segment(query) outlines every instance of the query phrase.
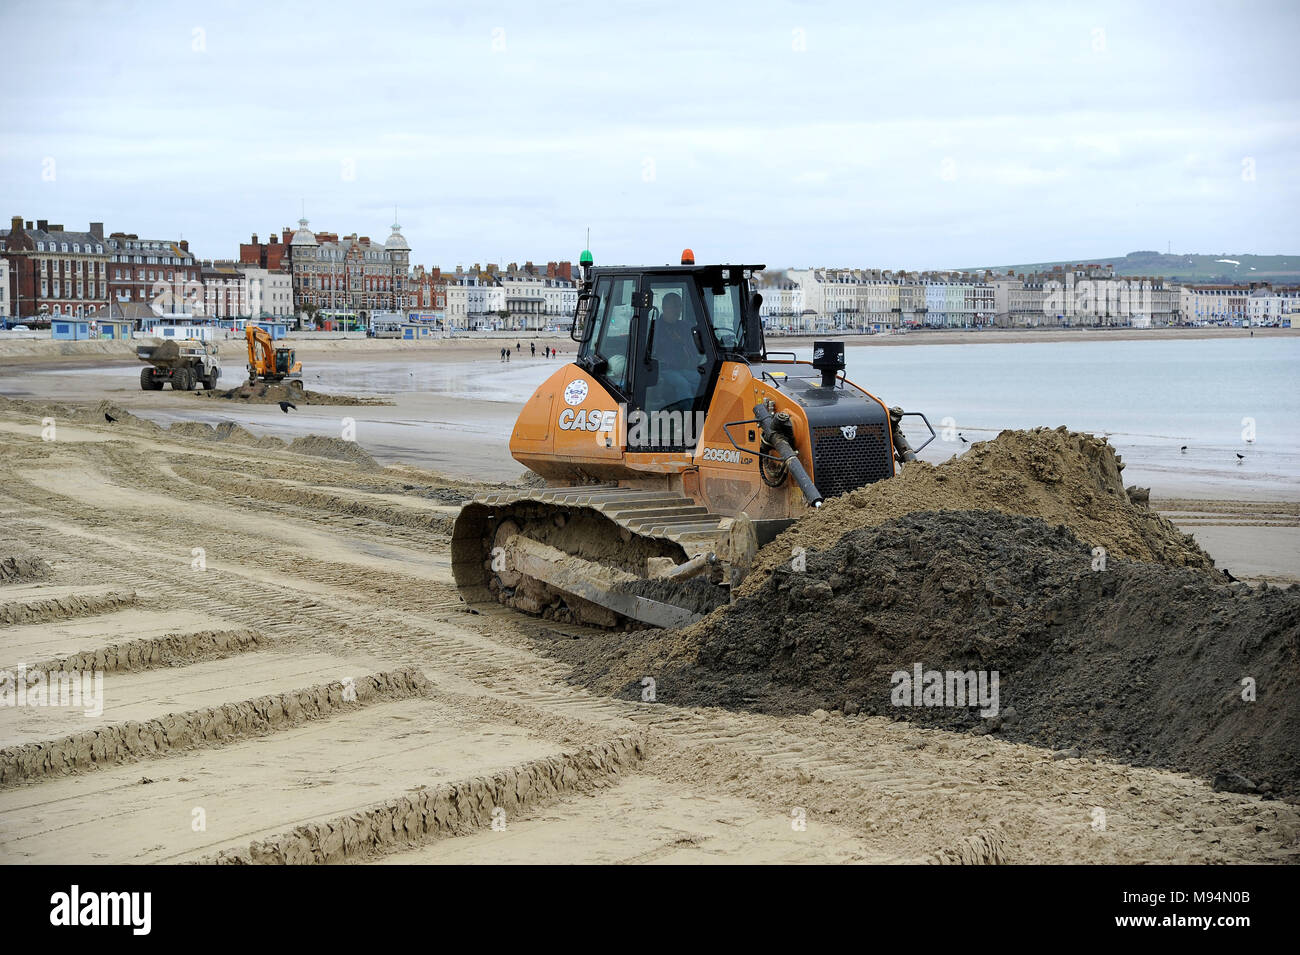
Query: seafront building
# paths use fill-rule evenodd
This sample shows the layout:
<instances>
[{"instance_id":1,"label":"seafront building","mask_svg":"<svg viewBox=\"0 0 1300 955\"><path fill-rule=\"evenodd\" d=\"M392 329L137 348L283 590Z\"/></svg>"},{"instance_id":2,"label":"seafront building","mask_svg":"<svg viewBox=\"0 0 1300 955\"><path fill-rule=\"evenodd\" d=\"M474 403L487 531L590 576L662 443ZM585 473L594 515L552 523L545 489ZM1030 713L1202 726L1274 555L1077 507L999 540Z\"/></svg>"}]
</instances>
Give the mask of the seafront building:
<instances>
[{"instance_id":1,"label":"seafront building","mask_svg":"<svg viewBox=\"0 0 1300 955\"><path fill-rule=\"evenodd\" d=\"M190 251L188 241L141 239L134 233L113 232L106 241L109 253L108 278L109 299L115 303L158 303L166 311L182 311L187 297L191 302L199 297L200 264Z\"/></svg>"},{"instance_id":2,"label":"seafront building","mask_svg":"<svg viewBox=\"0 0 1300 955\"><path fill-rule=\"evenodd\" d=\"M857 331L867 333L913 328L1120 326L1154 327L1198 323L1285 323L1300 310L1300 287L1255 283L1251 285L1178 285L1157 276L1121 277L1108 265L1083 264L1034 273L895 272L888 270L812 268L769 271L758 277L758 289L764 298L759 310L767 328L787 332Z\"/></svg>"},{"instance_id":3,"label":"seafront building","mask_svg":"<svg viewBox=\"0 0 1300 955\"><path fill-rule=\"evenodd\" d=\"M529 261L521 267L513 262L503 269L492 262L484 266L477 264L468 269L458 265L455 271L444 274L446 300L445 327L449 332L493 330L528 332L558 327L572 317L577 305L578 284L573 277L572 263L567 261L551 262L543 269Z\"/></svg>"},{"instance_id":4,"label":"seafront building","mask_svg":"<svg viewBox=\"0 0 1300 955\"><path fill-rule=\"evenodd\" d=\"M85 233L15 216L0 234L0 313L15 323L55 319L124 320L146 308L155 314L270 320L298 329L359 330L415 324L442 333L482 331L537 332L566 326L576 307L579 289L570 261L460 267L450 271L412 264L412 250L396 223L383 243L362 235L312 231L307 220L240 244L237 260L199 260L184 239L143 239L133 232L104 233L103 223L92 222ZM917 328L1152 326L1199 324L1289 324L1300 315L1300 286L1256 282L1248 284L1174 283L1157 276L1120 277L1109 264L1080 264L1031 273L917 271L831 267L769 269L755 277L762 320L770 330L789 333L855 332L869 334Z\"/></svg>"},{"instance_id":5,"label":"seafront building","mask_svg":"<svg viewBox=\"0 0 1300 955\"><path fill-rule=\"evenodd\" d=\"M763 300L759 311L768 326L783 331L829 331L839 329L872 333L908 327L978 327L993 324L995 313L995 287L988 281L955 273L915 272L863 269L830 269L810 268L771 273L758 277Z\"/></svg>"},{"instance_id":6,"label":"seafront building","mask_svg":"<svg viewBox=\"0 0 1300 955\"><path fill-rule=\"evenodd\" d=\"M108 283L109 255L101 222L91 222L87 231L72 231L46 220L30 221L14 215L9 229L0 230L0 253L8 262L8 301L15 317L67 317L93 319L99 316L107 317L109 300Z\"/></svg>"},{"instance_id":7,"label":"seafront building","mask_svg":"<svg viewBox=\"0 0 1300 955\"><path fill-rule=\"evenodd\" d=\"M371 312L378 310L400 313L406 310L411 248L400 232L400 225L394 223L389 237L382 245L365 236L353 234L342 237L331 233L312 233L304 217L290 240L289 265L296 305L323 311L349 324L364 325Z\"/></svg>"}]
</instances>

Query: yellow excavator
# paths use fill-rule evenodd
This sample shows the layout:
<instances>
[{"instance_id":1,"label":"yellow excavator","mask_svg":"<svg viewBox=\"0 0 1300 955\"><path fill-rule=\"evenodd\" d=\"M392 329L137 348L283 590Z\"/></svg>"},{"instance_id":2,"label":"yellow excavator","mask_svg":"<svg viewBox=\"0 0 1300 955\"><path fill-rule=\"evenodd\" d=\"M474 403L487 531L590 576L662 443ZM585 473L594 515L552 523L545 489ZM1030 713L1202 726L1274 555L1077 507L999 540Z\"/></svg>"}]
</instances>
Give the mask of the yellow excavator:
<instances>
[{"instance_id":1,"label":"yellow excavator","mask_svg":"<svg viewBox=\"0 0 1300 955\"><path fill-rule=\"evenodd\" d=\"M302 365L295 358L295 350L286 346L275 347L270 334L257 325L247 324L246 329L248 359L249 385L260 381L274 383L287 382L290 387L302 388Z\"/></svg>"}]
</instances>

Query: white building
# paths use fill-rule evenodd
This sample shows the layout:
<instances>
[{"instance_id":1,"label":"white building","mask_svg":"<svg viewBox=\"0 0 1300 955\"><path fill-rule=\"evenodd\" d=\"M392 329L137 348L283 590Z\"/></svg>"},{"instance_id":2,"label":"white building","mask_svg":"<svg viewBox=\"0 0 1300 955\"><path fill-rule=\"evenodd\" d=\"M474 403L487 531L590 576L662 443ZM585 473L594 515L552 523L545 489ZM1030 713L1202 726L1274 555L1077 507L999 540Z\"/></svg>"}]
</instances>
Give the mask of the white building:
<instances>
[{"instance_id":1,"label":"white building","mask_svg":"<svg viewBox=\"0 0 1300 955\"><path fill-rule=\"evenodd\" d=\"M547 324L563 326L566 322L571 320L576 310L578 290L575 282L560 277L546 279L542 291L544 302L544 313L547 317Z\"/></svg>"},{"instance_id":2,"label":"white building","mask_svg":"<svg viewBox=\"0 0 1300 955\"><path fill-rule=\"evenodd\" d=\"M1290 287L1280 286L1275 288L1267 287L1257 288L1250 293L1247 300L1247 317L1252 325L1279 324L1284 320L1292 320L1300 317L1300 287Z\"/></svg>"},{"instance_id":3,"label":"white building","mask_svg":"<svg viewBox=\"0 0 1300 955\"><path fill-rule=\"evenodd\" d=\"M803 289L793 282L777 280L774 284L763 286L756 290L762 295L762 303L760 307L760 317L765 327L777 331L790 331L796 329L802 317L804 309Z\"/></svg>"},{"instance_id":4,"label":"white building","mask_svg":"<svg viewBox=\"0 0 1300 955\"><path fill-rule=\"evenodd\" d=\"M6 259L0 258L0 316L7 317L13 315L9 293L10 277L9 264Z\"/></svg>"},{"instance_id":5,"label":"white building","mask_svg":"<svg viewBox=\"0 0 1300 955\"><path fill-rule=\"evenodd\" d=\"M246 306L242 317L281 317L288 318L294 315L292 278L288 273L271 271L250 265L241 264L237 266L247 284L247 293L244 300Z\"/></svg>"},{"instance_id":6,"label":"white building","mask_svg":"<svg viewBox=\"0 0 1300 955\"><path fill-rule=\"evenodd\" d=\"M504 327L500 313L506 310L506 291L491 273L476 268L467 272L459 269L447 276L446 294L447 298L446 321L448 328L466 330L495 329Z\"/></svg>"}]
</instances>

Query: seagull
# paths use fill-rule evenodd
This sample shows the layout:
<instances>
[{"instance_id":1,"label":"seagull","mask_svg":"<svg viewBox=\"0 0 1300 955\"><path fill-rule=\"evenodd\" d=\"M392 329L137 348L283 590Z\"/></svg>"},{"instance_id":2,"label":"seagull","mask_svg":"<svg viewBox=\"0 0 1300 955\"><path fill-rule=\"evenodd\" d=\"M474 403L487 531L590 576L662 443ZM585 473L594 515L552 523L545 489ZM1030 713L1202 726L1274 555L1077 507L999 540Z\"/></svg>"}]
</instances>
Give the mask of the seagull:
<instances>
[{"instance_id":1,"label":"seagull","mask_svg":"<svg viewBox=\"0 0 1300 955\"><path fill-rule=\"evenodd\" d=\"M287 401L280 401L278 404L283 413L287 414L290 409L296 409L297 406Z\"/></svg>"},{"instance_id":2,"label":"seagull","mask_svg":"<svg viewBox=\"0 0 1300 955\"><path fill-rule=\"evenodd\" d=\"M116 423L117 419L107 413L104 413L104 417L107 422L112 423Z\"/></svg>"},{"instance_id":3,"label":"seagull","mask_svg":"<svg viewBox=\"0 0 1300 955\"><path fill-rule=\"evenodd\" d=\"M1186 453L1188 449L1186 445L1185 445L1180 448L1182 453Z\"/></svg>"}]
</instances>

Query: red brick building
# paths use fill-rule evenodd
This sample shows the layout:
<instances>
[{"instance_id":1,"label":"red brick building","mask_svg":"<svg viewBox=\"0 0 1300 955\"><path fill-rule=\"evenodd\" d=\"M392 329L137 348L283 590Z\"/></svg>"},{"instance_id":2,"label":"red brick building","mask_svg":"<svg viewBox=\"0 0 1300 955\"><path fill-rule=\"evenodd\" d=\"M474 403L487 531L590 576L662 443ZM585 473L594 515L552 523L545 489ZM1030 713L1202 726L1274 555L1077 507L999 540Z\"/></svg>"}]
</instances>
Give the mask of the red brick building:
<instances>
[{"instance_id":1,"label":"red brick building","mask_svg":"<svg viewBox=\"0 0 1300 955\"><path fill-rule=\"evenodd\" d=\"M134 234L113 232L107 241L110 260L108 266L109 297L113 302L155 304L164 312L188 311L183 304L201 299L201 292L197 285L201 280L200 264L190 252L187 240L143 240Z\"/></svg>"},{"instance_id":2,"label":"red brick building","mask_svg":"<svg viewBox=\"0 0 1300 955\"><path fill-rule=\"evenodd\" d=\"M323 232L312 233L305 218L299 221L299 228L290 238L290 270L292 274L295 309L309 305L334 315L351 315L365 321L372 311L402 312L408 309L410 248L396 223L392 228L392 233L384 243L372 242L369 237L352 234L341 238L336 234Z\"/></svg>"},{"instance_id":3,"label":"red brick building","mask_svg":"<svg viewBox=\"0 0 1300 955\"><path fill-rule=\"evenodd\" d=\"M408 289L406 310L424 312L444 312L446 307L447 278L441 274L440 268L433 268L426 271L425 266L416 266L411 275Z\"/></svg>"},{"instance_id":4,"label":"red brick building","mask_svg":"<svg viewBox=\"0 0 1300 955\"><path fill-rule=\"evenodd\" d=\"M14 216L9 229L0 231L0 252L9 264L9 298L15 319L63 317L107 318L109 297L107 271L109 256L101 223L91 223L88 232L72 232L45 220L30 221Z\"/></svg>"},{"instance_id":5,"label":"red brick building","mask_svg":"<svg viewBox=\"0 0 1300 955\"><path fill-rule=\"evenodd\" d=\"M253 232L250 243L241 243L239 249L239 264L254 266L271 271L289 271L291 255L291 242L294 232L285 226L279 239L272 233L268 241L264 243L260 242L257 234Z\"/></svg>"}]
</instances>

